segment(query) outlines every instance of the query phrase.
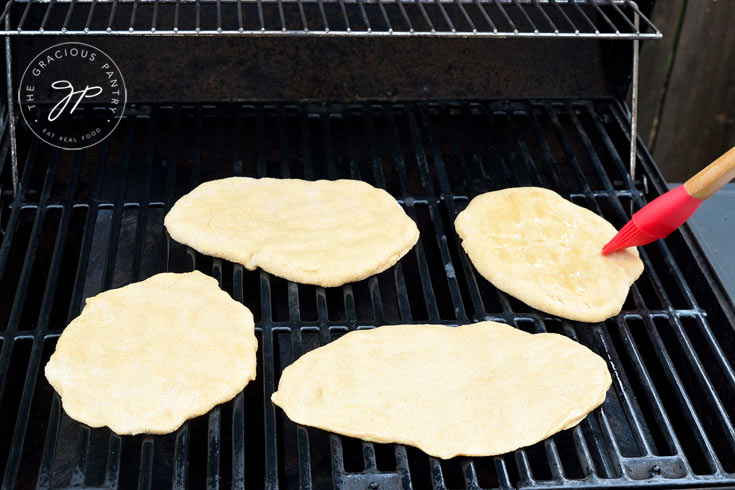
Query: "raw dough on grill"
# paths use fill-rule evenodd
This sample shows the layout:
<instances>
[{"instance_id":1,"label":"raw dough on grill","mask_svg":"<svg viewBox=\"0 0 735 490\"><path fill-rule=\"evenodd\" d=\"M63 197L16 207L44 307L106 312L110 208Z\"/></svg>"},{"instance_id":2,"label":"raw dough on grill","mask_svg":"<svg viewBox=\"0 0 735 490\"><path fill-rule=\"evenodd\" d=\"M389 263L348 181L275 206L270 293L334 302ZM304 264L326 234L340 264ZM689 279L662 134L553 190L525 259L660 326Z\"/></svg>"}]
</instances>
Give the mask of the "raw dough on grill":
<instances>
[{"instance_id":1,"label":"raw dough on grill","mask_svg":"<svg viewBox=\"0 0 735 490\"><path fill-rule=\"evenodd\" d=\"M434 325L399 325L352 332L329 344L306 354L285 369L272 399L296 423L380 443L393 442L416 446L430 455L446 459L456 456L485 456L501 454L535 443L561 430L574 426L604 401L611 379L604 360L584 346L558 334L530 334L501 323L483 322L457 327Z\"/></svg>"},{"instance_id":2,"label":"raw dough on grill","mask_svg":"<svg viewBox=\"0 0 735 490\"><path fill-rule=\"evenodd\" d=\"M601 249L616 233L615 228L603 218L591 211L567 201L553 191L535 187L522 187L489 192L475 197L456 218L455 227L465 250L476 269L499 289L542 311L568 319L589 322L600 322L619 313L625 301L630 287L643 271L643 265L634 247L605 256L601 255Z\"/></svg>"},{"instance_id":3,"label":"raw dough on grill","mask_svg":"<svg viewBox=\"0 0 735 490\"><path fill-rule=\"evenodd\" d=\"M416 225L389 194L366 183L354 180L314 181L287 179L233 177L204 183L177 201L165 219L165 225L172 238L201 252L239 263L251 270L259 267L268 272L295 282L331 287L362 279L383 271L392 266L416 244L419 233Z\"/></svg>"},{"instance_id":4,"label":"raw dough on grill","mask_svg":"<svg viewBox=\"0 0 735 490\"><path fill-rule=\"evenodd\" d=\"M216 405L230 400L256 376L256 342L252 312L219 288L216 280L197 271L184 274L162 273L141 282L105 292L88 299L82 313L68 325L60 337L55 351L45 369L46 378L61 396L64 410L72 418L93 427L107 426L118 434L162 434L174 431L187 419L206 413Z\"/></svg>"}]
</instances>

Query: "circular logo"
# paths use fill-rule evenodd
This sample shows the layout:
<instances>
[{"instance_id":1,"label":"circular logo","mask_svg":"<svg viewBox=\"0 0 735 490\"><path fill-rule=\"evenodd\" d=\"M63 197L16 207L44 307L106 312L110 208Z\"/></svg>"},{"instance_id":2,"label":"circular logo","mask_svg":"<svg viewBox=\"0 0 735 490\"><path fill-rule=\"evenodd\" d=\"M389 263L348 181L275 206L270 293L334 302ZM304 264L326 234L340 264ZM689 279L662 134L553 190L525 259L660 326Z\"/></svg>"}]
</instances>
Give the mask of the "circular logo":
<instances>
[{"instance_id":1,"label":"circular logo","mask_svg":"<svg viewBox=\"0 0 735 490\"><path fill-rule=\"evenodd\" d=\"M75 42L65 42L50 47L38 54L26 68L21 78L18 92L20 111L27 125L34 134L45 142L58 148L70 150L86 148L98 143L111 134L119 123L125 107L127 95L122 74L116 64L106 53L91 45ZM92 110L87 114L81 109L86 106L92 106Z\"/></svg>"}]
</instances>

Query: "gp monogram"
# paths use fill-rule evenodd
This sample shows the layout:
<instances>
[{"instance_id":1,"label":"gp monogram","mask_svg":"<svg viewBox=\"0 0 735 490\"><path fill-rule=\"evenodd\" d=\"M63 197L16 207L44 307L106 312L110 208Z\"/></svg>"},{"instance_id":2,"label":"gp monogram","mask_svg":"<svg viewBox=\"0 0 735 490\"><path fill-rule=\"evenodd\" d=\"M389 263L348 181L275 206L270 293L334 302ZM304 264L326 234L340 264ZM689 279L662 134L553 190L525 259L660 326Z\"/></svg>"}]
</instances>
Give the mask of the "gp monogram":
<instances>
[{"instance_id":1,"label":"gp monogram","mask_svg":"<svg viewBox=\"0 0 735 490\"><path fill-rule=\"evenodd\" d=\"M37 55L26 68L21 79L18 96L21 113L25 122L34 134L47 143L56 147L69 150L87 148L100 142L112 133L117 126L124 111L127 96L123 77L118 67L106 53L91 45L75 42L66 42L49 47ZM89 118L91 124L74 124L81 117ZM82 111L85 102L95 107L94 111Z\"/></svg>"}]
</instances>

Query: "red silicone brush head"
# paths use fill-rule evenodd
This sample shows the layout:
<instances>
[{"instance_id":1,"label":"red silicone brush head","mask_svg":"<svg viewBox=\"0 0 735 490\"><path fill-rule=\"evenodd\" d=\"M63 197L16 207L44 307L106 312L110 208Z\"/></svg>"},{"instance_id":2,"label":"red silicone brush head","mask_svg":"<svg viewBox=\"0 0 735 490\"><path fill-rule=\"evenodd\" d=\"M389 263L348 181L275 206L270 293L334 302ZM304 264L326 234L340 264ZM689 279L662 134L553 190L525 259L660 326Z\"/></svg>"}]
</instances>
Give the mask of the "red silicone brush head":
<instances>
[{"instance_id":1,"label":"red silicone brush head","mask_svg":"<svg viewBox=\"0 0 735 490\"><path fill-rule=\"evenodd\" d=\"M633 220L631 220L614 236L612 240L605 245L602 250L602 254L606 255L610 253L630 247L644 245L655 241L657 237L649 235L641 231Z\"/></svg>"},{"instance_id":2,"label":"red silicone brush head","mask_svg":"<svg viewBox=\"0 0 735 490\"><path fill-rule=\"evenodd\" d=\"M606 255L615 251L634 246L644 245L665 237L684 223L696 210L702 201L688 194L683 184L655 199L633 215L632 219L622 228L610 242L603 247L602 254Z\"/></svg>"}]
</instances>

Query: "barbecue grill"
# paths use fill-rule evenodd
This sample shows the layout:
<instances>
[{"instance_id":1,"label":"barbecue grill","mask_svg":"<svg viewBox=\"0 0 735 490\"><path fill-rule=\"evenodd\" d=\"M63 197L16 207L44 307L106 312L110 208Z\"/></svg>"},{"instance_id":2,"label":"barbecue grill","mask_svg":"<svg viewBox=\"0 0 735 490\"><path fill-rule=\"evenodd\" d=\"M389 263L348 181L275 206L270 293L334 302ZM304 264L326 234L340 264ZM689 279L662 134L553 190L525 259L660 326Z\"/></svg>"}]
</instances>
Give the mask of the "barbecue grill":
<instances>
[{"instance_id":1,"label":"barbecue grill","mask_svg":"<svg viewBox=\"0 0 735 490\"><path fill-rule=\"evenodd\" d=\"M640 250L646 270L633 287L620 315L595 325L551 318L495 289L472 268L452 227L455 216L479 193L512 186L535 185L550 188L621 227L634 211L667 189L644 145L634 137L638 42L661 35L646 17L652 5L627 1L601 2L454 0L278 0L196 1L8 0L3 11L8 94L2 113L0 291L0 472L3 488L247 488L426 489L684 487L735 484L735 310L688 227ZM614 382L603 405L576 426L535 445L499 457L438 460L410 447L369 443L294 424L269 401L283 369L301 355L352 330L397 323L426 322L454 325L483 320L501 321L530 332L559 332L582 343L607 360ZM65 325L80 312L86 297L166 271L196 270L213 275L223 288L253 311L259 344L257 379L235 398L167 435L118 436L105 428L90 428L67 417L42 372ZM396 266L371 278L335 289L301 285L201 254L169 239L162 220L176 199L203 181L234 175L364 180L393 194L421 230L420 242ZM14 114L18 72L45 46L71 39L92 43L112 55L126 77L131 103L115 133L85 150L65 151L41 143ZM93 105L82 107L66 124L88 128L100 115ZM242 69L242 45L257 62ZM632 111L624 101L632 80ZM211 74L186 71L199 65Z\"/></svg>"}]
</instances>

